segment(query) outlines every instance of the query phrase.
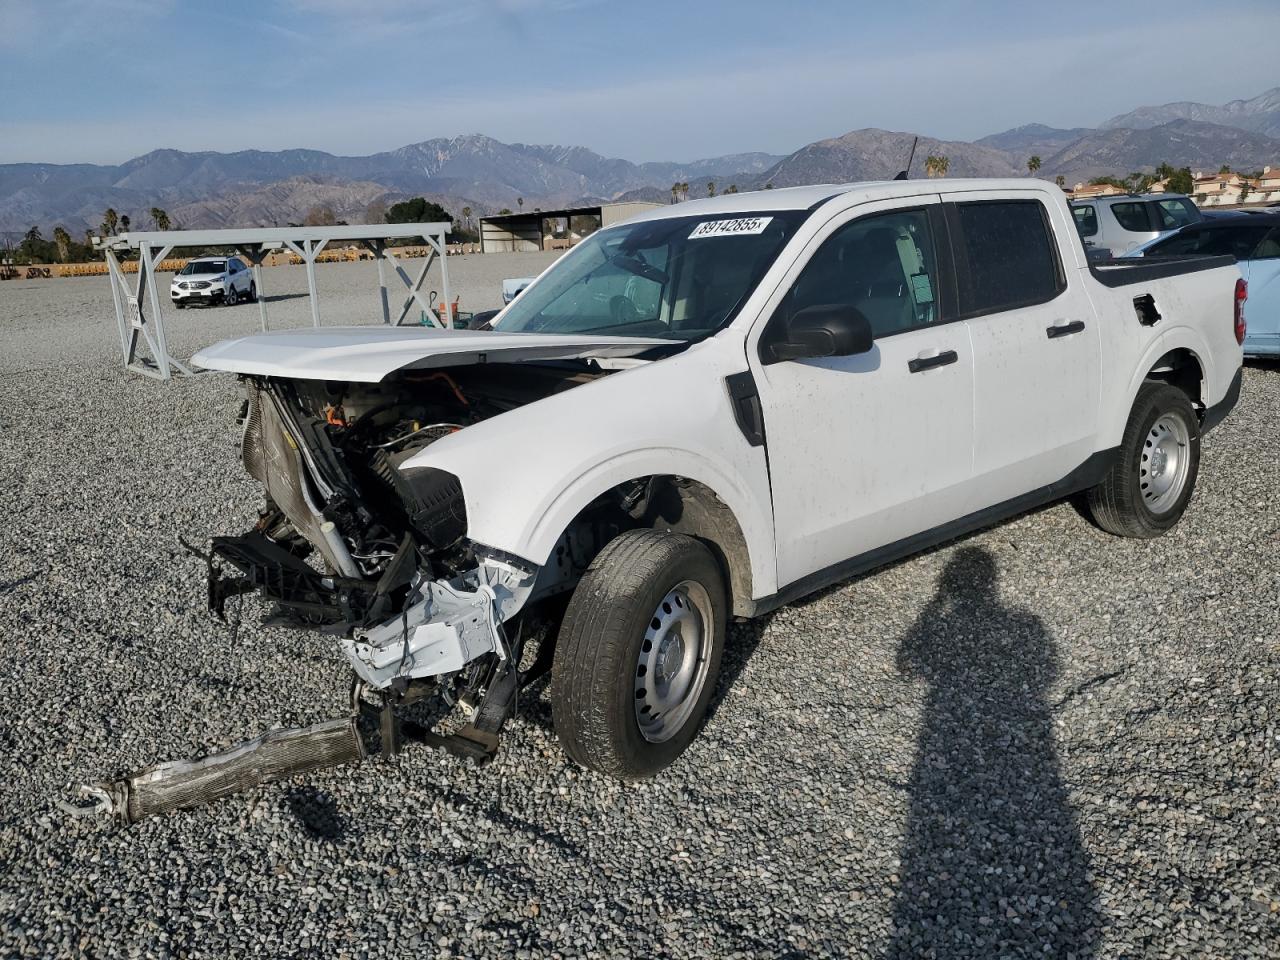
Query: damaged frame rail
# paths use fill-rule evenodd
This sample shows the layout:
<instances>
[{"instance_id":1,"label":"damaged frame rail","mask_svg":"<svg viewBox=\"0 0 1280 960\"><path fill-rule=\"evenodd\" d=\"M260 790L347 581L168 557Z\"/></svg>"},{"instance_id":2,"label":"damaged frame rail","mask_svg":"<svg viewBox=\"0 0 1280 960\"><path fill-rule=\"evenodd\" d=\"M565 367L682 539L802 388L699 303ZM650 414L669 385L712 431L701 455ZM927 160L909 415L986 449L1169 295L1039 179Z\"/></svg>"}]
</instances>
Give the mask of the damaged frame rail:
<instances>
[{"instance_id":1,"label":"damaged frame rail","mask_svg":"<svg viewBox=\"0 0 1280 960\"><path fill-rule=\"evenodd\" d=\"M225 750L198 759L161 762L109 781L80 785L75 802L58 799L57 806L72 817L105 817L125 826L153 816L196 807L301 774L358 762L376 754L393 758L406 742L417 742L484 766L498 753L503 725L516 711L519 690L548 671L550 663L541 653L526 671L519 670L522 647L520 635L513 646L506 637L502 622L519 609L532 588L536 573L498 557L484 557L476 569L478 582L426 580L415 574L407 605L398 615L372 628L356 630L342 645L354 668L350 715L300 728L274 728ZM227 597L261 587L319 609L343 595L341 578L323 575L260 535L215 539L211 554L182 544L209 564L210 607L221 616ZM468 720L450 734L440 734L417 720L399 715L399 710L433 697L450 712L459 707ZM455 698L437 679L479 667L485 674L467 688L474 695ZM230 581L219 575L215 553L247 574Z\"/></svg>"}]
</instances>

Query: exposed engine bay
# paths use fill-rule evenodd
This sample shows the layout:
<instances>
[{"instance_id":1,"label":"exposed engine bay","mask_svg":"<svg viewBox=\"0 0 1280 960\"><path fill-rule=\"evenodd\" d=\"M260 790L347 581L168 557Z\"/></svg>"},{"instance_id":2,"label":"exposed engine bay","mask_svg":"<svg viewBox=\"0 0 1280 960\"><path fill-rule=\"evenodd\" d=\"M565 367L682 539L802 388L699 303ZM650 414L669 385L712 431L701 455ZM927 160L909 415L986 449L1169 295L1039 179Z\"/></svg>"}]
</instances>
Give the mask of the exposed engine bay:
<instances>
[{"instance_id":1,"label":"exposed engine bay","mask_svg":"<svg viewBox=\"0 0 1280 960\"><path fill-rule=\"evenodd\" d=\"M489 653L502 663L521 652L503 625L531 603L568 590L595 552L595 538L616 533L625 523L625 495L601 506L601 520L570 532L555 553L559 561L543 569L468 540L465 500L459 479L444 471L412 464L413 457L430 445L490 417L607 375L609 371L581 361L555 363L489 364L435 371L407 371L374 384L245 376L242 452L246 470L263 484L267 500L254 529L242 535L213 538L208 603L221 617L229 597L254 590L273 603L272 621L336 634L358 677L373 691L425 678L451 679ZM237 576L226 577L215 558L235 569Z\"/></svg>"}]
</instances>

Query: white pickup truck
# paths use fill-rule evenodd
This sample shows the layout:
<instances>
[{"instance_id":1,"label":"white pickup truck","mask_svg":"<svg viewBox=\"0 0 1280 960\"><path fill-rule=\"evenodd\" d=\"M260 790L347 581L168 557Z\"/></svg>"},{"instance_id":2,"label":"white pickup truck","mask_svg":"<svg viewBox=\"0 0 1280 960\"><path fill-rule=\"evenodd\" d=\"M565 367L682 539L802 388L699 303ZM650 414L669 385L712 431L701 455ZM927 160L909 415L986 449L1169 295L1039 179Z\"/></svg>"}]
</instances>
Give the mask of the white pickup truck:
<instances>
[{"instance_id":1,"label":"white pickup truck","mask_svg":"<svg viewBox=\"0 0 1280 960\"><path fill-rule=\"evenodd\" d=\"M1023 179L862 183L735 194L663 208L597 232L543 274L484 331L354 327L267 333L219 343L194 357L201 367L239 373L246 387L243 462L267 490L260 522L247 534L214 538L209 602L219 612L230 595L257 590L287 622L336 634L358 678L357 694L389 713L426 696L460 729L435 741L464 755L489 756L522 688L547 669L556 731L571 758L624 779L652 775L673 761L695 736L714 690L729 617L754 617L831 583L1050 500L1085 490L1096 523L1119 536L1156 537L1179 521L1195 486L1202 434L1228 414L1240 391L1246 288L1231 257L1089 263L1062 191L1045 181Z\"/></svg>"}]
</instances>

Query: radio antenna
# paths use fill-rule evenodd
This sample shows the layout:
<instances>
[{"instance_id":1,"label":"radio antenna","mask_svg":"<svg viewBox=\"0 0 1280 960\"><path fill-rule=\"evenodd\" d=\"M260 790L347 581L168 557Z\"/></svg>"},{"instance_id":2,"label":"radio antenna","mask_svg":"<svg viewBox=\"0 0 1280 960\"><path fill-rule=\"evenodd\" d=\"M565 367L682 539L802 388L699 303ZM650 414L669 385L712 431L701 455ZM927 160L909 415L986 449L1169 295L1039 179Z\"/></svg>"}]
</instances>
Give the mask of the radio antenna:
<instances>
[{"instance_id":1,"label":"radio antenna","mask_svg":"<svg viewBox=\"0 0 1280 960\"><path fill-rule=\"evenodd\" d=\"M918 142L918 135L913 140L913 142L909 156L908 163L905 169L899 172L893 179L896 180L905 180L909 179L909 172L912 165Z\"/></svg>"}]
</instances>

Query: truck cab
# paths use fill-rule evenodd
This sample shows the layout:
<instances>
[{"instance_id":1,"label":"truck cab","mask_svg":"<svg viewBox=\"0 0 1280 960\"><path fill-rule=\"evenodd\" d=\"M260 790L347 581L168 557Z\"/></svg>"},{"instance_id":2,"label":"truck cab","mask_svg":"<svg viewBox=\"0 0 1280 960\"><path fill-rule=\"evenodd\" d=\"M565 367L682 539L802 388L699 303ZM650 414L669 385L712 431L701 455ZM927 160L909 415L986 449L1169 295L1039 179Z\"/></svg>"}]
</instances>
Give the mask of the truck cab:
<instances>
[{"instance_id":1,"label":"truck cab","mask_svg":"<svg viewBox=\"0 0 1280 960\"><path fill-rule=\"evenodd\" d=\"M1226 416L1239 394L1246 287L1232 258L1193 257L1091 264L1062 191L1048 182L1023 179L877 182L728 195L659 209L596 232L531 283L484 331L352 327L259 334L210 347L193 358L201 367L238 373L247 393L243 443L246 465L267 494L255 529L214 539L209 597L216 611L235 594L255 591L296 626L337 635L362 690L391 709L408 696L471 705L463 740L492 746L526 683L549 670L555 725L567 753L586 766L626 779L653 775L675 760L697 733L714 687L729 617L755 617L827 585L1053 499L1083 491L1097 525L1120 536L1155 537L1177 524L1194 490L1202 434Z\"/></svg>"}]
</instances>

